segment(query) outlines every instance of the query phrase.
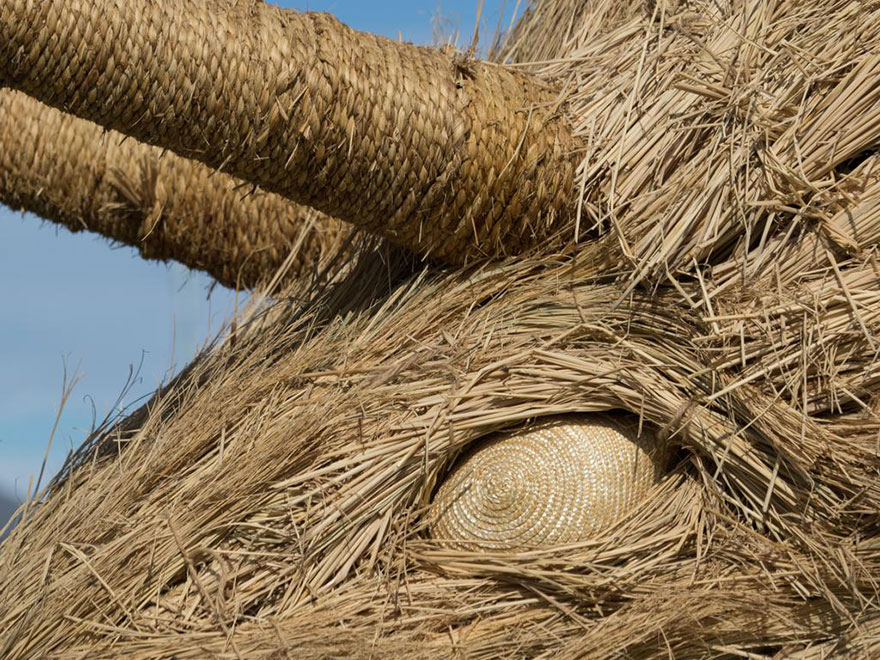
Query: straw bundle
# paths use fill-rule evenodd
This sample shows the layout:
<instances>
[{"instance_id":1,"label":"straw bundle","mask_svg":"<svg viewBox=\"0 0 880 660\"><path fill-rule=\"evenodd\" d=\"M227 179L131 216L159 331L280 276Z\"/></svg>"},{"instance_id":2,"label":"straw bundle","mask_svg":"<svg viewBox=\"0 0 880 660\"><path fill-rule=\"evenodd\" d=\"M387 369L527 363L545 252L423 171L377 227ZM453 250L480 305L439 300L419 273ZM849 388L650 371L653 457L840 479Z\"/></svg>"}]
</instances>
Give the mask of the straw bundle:
<instances>
[{"instance_id":1,"label":"straw bundle","mask_svg":"<svg viewBox=\"0 0 880 660\"><path fill-rule=\"evenodd\" d=\"M507 59L531 52L542 61L473 66L526 86L556 84L550 132L523 139L562 145L565 133L577 144L576 193L558 201L552 226L563 233L508 260L463 268L435 265L392 284L386 294L363 293L356 279L339 279L302 297L295 281L272 305L253 304L226 338L135 416L99 433L70 463L43 500L30 503L0 553L0 653L7 657L186 658L334 657L775 658L873 657L880 641L880 471L877 369L880 280L874 261L877 170L880 8L877 3L764 0L649 4L623 8L550 0L535 4L497 54ZM676 451L670 467L640 502L595 535L566 545L478 551L447 546L428 529L436 497L463 456L495 432L524 438L544 417L626 411ZM101 48L84 4L9 1L0 10L1 77L49 102L105 114L103 122L122 129L126 100L99 79L123 76ZM173 18L204 7L222 26L251 15L257 41L270 15L285 25L315 24L252 3L167 3ZM205 112L220 136L242 127L248 113L198 93L202 76L192 75L192 117ZM322 162L329 177L344 167L331 147L305 138L292 161L287 191ZM73 74L95 82L87 95L50 80L35 43L66 53ZM157 76L138 135L169 138L157 111L181 90ZM363 85L364 133L389 123L377 84ZM452 158L467 208L481 205L469 168ZM255 131L253 143L288 159L288 141ZM247 157L234 166L243 179L256 181L277 164L255 163L248 179ZM402 49L418 67L447 56ZM449 227L463 207L430 208ZM531 183L539 189L557 154L553 150ZM110 24L136 38L138 20L114 20ZM350 155L358 162L364 142L354 135ZM76 20L63 24L55 13L73 7ZM204 148L225 155L231 144L222 140ZM449 262L463 248L451 232ZM242 68L233 48L222 66ZM179 64L198 72L198 52ZM406 152L408 133L393 158L416 157ZM510 225L520 238L525 216Z\"/></svg>"},{"instance_id":2,"label":"straw bundle","mask_svg":"<svg viewBox=\"0 0 880 660\"><path fill-rule=\"evenodd\" d=\"M590 229L617 234L620 257L630 264L633 280L665 278L693 270L695 263L718 263L730 256L762 249L774 229L802 222L824 223L847 206L847 174L878 145L878 128L874 108L880 100L880 89L874 82L880 71L875 45L880 29L880 9L874 2L792 3L783 1L747 0L713 6L701 2L692 7L664 1L643 12L638 4L612 7L607 3L540 2L497 56L519 52L523 38L541 60L516 67L556 81L567 94L574 136L585 144L576 182L581 192L578 233ZM551 59L538 44L552 43L561 50Z\"/></svg>"}]
</instances>

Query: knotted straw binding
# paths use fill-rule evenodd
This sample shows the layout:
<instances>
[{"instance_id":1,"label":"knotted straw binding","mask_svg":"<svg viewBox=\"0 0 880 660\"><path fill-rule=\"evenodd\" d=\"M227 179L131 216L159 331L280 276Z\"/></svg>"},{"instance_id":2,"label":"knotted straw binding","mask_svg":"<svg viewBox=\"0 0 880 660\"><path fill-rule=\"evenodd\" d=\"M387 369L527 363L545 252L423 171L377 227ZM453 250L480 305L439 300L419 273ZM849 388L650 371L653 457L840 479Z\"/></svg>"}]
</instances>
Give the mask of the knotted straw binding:
<instances>
[{"instance_id":1,"label":"knotted straw binding","mask_svg":"<svg viewBox=\"0 0 880 660\"><path fill-rule=\"evenodd\" d=\"M475 257L516 253L545 240L573 217L574 164L577 148L567 119L559 117L556 92L536 79L501 68L351 30L330 16L289 12L261 3L206 0L155 2L151 0L67 0L60 2L3 1L0 5L0 81L63 110L219 168L293 200L368 229L423 254L459 264Z\"/></svg>"},{"instance_id":2,"label":"knotted straw binding","mask_svg":"<svg viewBox=\"0 0 880 660\"><path fill-rule=\"evenodd\" d=\"M620 519L639 503L664 470L665 457L652 432L645 429L639 434L638 421L623 417L590 414L549 418L523 432L515 432L490 439L479 447L459 465L437 491L431 510L432 536L453 548L468 550L508 550L559 545L584 541Z\"/></svg>"}]
</instances>

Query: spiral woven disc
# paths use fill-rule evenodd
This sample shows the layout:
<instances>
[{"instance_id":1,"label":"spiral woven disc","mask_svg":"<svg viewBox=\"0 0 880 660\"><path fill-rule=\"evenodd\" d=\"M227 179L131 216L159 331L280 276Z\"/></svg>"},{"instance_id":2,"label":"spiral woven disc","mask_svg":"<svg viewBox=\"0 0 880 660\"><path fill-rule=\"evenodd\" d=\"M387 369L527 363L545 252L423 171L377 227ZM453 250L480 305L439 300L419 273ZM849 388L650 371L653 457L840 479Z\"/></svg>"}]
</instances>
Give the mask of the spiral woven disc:
<instances>
[{"instance_id":1,"label":"spiral woven disc","mask_svg":"<svg viewBox=\"0 0 880 660\"><path fill-rule=\"evenodd\" d=\"M638 424L629 418L595 414L547 418L526 430L494 437L485 441L452 472L436 493L430 514L432 536L450 547L467 550L503 550L544 547L583 541L622 518L642 499L662 473L665 452L660 450L653 434L644 429L638 437Z\"/></svg>"}]
</instances>

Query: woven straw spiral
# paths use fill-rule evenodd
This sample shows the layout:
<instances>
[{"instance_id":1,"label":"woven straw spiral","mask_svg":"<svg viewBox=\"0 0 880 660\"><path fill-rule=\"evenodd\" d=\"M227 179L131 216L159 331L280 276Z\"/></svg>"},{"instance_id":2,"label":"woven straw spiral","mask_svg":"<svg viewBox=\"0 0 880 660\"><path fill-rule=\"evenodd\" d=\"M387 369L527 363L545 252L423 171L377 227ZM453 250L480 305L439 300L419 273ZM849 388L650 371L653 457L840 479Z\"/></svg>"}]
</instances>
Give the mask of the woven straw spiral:
<instances>
[{"instance_id":1,"label":"woven straw spiral","mask_svg":"<svg viewBox=\"0 0 880 660\"><path fill-rule=\"evenodd\" d=\"M553 546L587 540L620 519L637 505L662 473L665 455L652 434L644 428L639 436L637 421L597 414L549 418L526 430L494 437L485 441L452 472L436 493L430 515L432 536L448 547L466 550L505 550Z\"/></svg>"}]
</instances>

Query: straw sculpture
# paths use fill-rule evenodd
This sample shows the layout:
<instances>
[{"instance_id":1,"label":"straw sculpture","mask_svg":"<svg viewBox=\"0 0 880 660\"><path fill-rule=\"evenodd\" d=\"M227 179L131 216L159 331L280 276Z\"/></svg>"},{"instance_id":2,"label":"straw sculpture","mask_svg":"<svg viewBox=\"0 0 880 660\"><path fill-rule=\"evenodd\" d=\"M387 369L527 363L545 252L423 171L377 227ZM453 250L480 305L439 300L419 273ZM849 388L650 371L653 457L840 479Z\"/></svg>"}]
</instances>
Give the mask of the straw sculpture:
<instances>
[{"instance_id":1,"label":"straw sculpture","mask_svg":"<svg viewBox=\"0 0 880 660\"><path fill-rule=\"evenodd\" d=\"M298 14L258 2L217 0L161 5L145 0L120 5L112 0L38 4L25 16L13 3L3 5L3 63L0 81L80 116L217 167L338 218L381 232L400 245L416 246L422 253L455 262L521 249L549 236L558 221L572 215L573 143L566 122L555 113L555 93L541 82L505 69L352 31L326 14ZM56 41L52 26L67 25L81 40L69 51ZM96 84L115 89L113 101L83 92ZM97 67L79 58L98 53ZM150 44L134 45L147 34L156 35ZM136 80L127 73L134 68L143 74Z\"/></svg>"},{"instance_id":2,"label":"straw sculpture","mask_svg":"<svg viewBox=\"0 0 880 660\"><path fill-rule=\"evenodd\" d=\"M288 12L251 0L5 1L0 7L0 84L149 144L201 162L433 258L412 269L357 268L371 247L355 244L317 284L297 276L262 288L224 336L138 411L98 428L47 489L28 500L0 551L0 656L7 658L649 658L872 658L880 656L880 370L880 269L875 258L880 219L880 4L872 0L701 0L622 3L536 0L482 63L465 54L408 46L353 32L329 17ZM443 517L482 491L499 503L519 486L492 469L491 454L538 437L549 455L563 451L575 428L598 413L610 425L630 424L666 458L645 446L630 476L643 492L594 529L547 531L493 547ZM547 484L560 464L535 465L528 477ZM547 517L560 525L565 506Z\"/></svg>"}]
</instances>

